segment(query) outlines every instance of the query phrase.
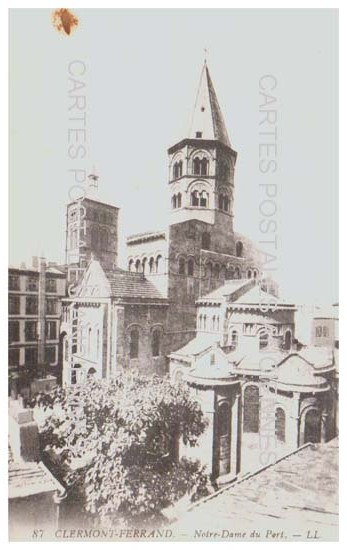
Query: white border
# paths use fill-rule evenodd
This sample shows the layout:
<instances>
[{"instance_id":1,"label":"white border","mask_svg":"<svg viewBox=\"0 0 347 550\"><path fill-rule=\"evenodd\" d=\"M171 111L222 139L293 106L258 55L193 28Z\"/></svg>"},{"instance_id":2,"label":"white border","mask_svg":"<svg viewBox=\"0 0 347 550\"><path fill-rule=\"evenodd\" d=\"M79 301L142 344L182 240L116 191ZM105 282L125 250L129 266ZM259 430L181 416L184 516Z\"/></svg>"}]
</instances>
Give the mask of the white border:
<instances>
[{"instance_id":1,"label":"white border","mask_svg":"<svg viewBox=\"0 0 347 550\"><path fill-rule=\"evenodd\" d=\"M1 292L3 307L1 318L1 366L4 377L3 389L4 393L1 403L3 420L7 418L7 359L7 313L6 308L8 256L7 238L8 234L8 193L6 184L8 180L8 109L8 95L7 88L4 84L8 75L8 16L7 9L24 8L47 8L47 2L41 1L32 6L28 6L23 2L8 2L0 8L1 18L0 51L2 70L2 76L0 89L1 97L1 143L2 167L1 228L1 243L2 247L1 262ZM162 1L152 2L144 6L141 1L124 3L114 2L104 2L96 4L89 1L69 3L66 7L73 8L183 8L208 8L212 9L221 8L282 8L340 8L340 83L341 111L340 120L346 120L346 110L345 103L347 96L345 76L345 58L342 53L347 51L346 38L346 9L343 2L335 2L333 6L323 2L306 2L304 7L302 2L291 2L289 7L282 2L270 2L260 6L255 2L236 3L223 1L211 4L202 0L193 2L177 0L171 3L166 3ZM347 481L345 466L345 460L347 456L345 425L346 413L344 395L344 389L346 385L346 376L344 371L347 367L347 363L345 355L345 346L343 345L340 371L341 375L340 387L343 398L340 402L340 458L341 471L340 476L340 541L336 544L347 543L345 514ZM6 431L1 438L1 508L1 523L0 540L8 545L7 538L7 438ZM346 290L342 285L340 299L340 334L344 335L346 326L345 308L346 304ZM341 162L340 167L341 194L340 203L346 199L346 188L347 183L345 162ZM343 244L347 234L347 217L345 211L340 208L340 238ZM346 135L345 128L340 128L340 157L343 161L346 157ZM342 281L346 280L346 264L343 252L344 245L340 245L340 277ZM200 542L174 542L169 545L194 546L204 544ZM294 544L296 549L304 546L315 544L304 542L286 542L286 547L290 544ZM115 542L118 547L126 544L125 548L130 549L134 543L130 542L124 543ZM95 548L96 543L84 542L84 548ZM45 546L56 548L58 543L46 543ZM323 549L331 544L322 542L319 547ZM143 542L140 547L148 547L153 543ZM242 547L246 548L253 543L245 542ZM262 542L257 544L267 545L272 543ZM211 542L213 546L219 543ZM14 543L21 545L26 543Z\"/></svg>"}]
</instances>

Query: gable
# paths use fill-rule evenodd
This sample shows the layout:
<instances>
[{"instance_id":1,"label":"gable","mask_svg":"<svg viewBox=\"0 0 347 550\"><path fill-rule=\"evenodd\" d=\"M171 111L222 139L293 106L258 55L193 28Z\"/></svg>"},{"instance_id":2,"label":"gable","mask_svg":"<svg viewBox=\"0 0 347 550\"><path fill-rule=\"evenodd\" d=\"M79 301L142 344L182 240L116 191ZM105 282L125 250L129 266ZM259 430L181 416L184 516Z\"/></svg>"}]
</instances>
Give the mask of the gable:
<instances>
[{"instance_id":1,"label":"gable","mask_svg":"<svg viewBox=\"0 0 347 550\"><path fill-rule=\"evenodd\" d=\"M80 285L79 290L77 294L78 297L109 298L111 295L111 290L109 282L99 262L93 259L89 265Z\"/></svg>"}]
</instances>

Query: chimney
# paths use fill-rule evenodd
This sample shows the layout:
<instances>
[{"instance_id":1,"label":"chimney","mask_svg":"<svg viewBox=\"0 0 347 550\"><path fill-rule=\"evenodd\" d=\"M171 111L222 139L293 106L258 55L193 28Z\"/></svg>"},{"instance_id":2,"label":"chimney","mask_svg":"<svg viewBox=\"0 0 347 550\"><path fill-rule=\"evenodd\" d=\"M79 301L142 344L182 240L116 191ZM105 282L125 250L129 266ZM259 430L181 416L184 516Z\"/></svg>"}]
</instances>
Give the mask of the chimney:
<instances>
[{"instance_id":1,"label":"chimney","mask_svg":"<svg viewBox=\"0 0 347 550\"><path fill-rule=\"evenodd\" d=\"M19 400L14 401L10 399L9 416L9 439L12 452L15 460L17 461L32 462L36 462L40 460L40 451L38 426L33 417L33 409L23 409Z\"/></svg>"},{"instance_id":2,"label":"chimney","mask_svg":"<svg viewBox=\"0 0 347 550\"><path fill-rule=\"evenodd\" d=\"M22 269L26 269L26 263L25 262L21 262L20 264L20 268Z\"/></svg>"}]
</instances>

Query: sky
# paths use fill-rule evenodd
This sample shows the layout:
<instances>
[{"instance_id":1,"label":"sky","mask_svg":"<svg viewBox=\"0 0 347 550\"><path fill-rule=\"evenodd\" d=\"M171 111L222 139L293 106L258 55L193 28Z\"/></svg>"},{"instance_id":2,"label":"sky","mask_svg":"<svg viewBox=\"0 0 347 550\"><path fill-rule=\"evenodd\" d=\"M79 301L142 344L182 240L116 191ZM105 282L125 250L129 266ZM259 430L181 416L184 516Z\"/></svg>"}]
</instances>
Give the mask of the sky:
<instances>
[{"instance_id":1,"label":"sky","mask_svg":"<svg viewBox=\"0 0 347 550\"><path fill-rule=\"evenodd\" d=\"M260 224L264 216L264 183L275 183L277 190L275 213L277 245L274 278L278 279L282 296L300 303L332 303L338 300L338 152L337 10L189 10L96 10L75 9L80 24L69 37L59 32L52 26L51 9L17 9L10 12L10 201L9 210L10 264L17 264L43 254L51 261L64 262L65 228L65 211L72 182L70 170L74 166L68 154L68 130L74 126L69 119L69 63L81 59L87 68L84 77L86 104L87 156L79 165L89 172L94 166L99 176L99 200L112 203L120 208L120 264L125 266L125 238L129 234L166 228L168 221L168 147L187 136L201 71L205 56L233 147L238 153L235 175L234 229L252 238L258 247L263 248ZM260 106L264 100L260 93L260 83L265 75L271 75L277 83L272 95L277 118L277 169L275 174L263 175L259 168L259 144L263 142Z\"/></svg>"}]
</instances>

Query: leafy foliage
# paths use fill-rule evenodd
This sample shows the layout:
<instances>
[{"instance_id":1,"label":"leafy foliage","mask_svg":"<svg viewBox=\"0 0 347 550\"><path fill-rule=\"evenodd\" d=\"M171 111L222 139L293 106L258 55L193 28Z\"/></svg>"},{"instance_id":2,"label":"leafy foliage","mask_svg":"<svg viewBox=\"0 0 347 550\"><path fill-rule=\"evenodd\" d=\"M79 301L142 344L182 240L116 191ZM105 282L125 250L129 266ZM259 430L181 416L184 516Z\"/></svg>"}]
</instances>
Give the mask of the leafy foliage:
<instances>
[{"instance_id":1,"label":"leafy foliage","mask_svg":"<svg viewBox=\"0 0 347 550\"><path fill-rule=\"evenodd\" d=\"M188 493L193 500L207 494L207 477L198 462L178 458L178 442L181 437L185 445L195 446L206 425L200 406L191 396L186 384L172 385L168 379L155 376L143 376L133 372L122 372L110 380L91 379L83 385L55 389L51 394L38 396L35 404L48 415L41 429L42 450L59 453L61 471L66 475L68 465L70 473L66 478L70 483L76 480L76 472L79 477L78 486L82 488L86 511L98 517L103 524L119 519L128 521L154 518L164 508Z\"/></svg>"}]
</instances>

